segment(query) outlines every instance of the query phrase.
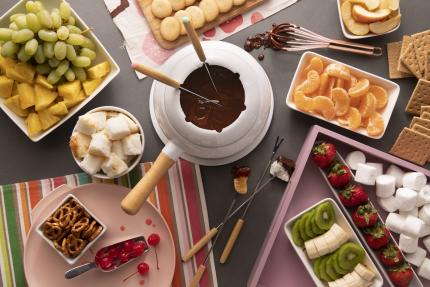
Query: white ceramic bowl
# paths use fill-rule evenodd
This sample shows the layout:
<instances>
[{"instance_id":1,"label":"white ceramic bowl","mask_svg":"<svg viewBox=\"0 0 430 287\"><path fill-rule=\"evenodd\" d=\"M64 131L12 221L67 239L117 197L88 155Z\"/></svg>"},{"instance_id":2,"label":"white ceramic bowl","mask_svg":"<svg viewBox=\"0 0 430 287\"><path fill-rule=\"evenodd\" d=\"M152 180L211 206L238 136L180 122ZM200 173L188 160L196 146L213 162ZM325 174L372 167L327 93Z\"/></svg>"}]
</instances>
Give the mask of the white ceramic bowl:
<instances>
[{"instance_id":1,"label":"white ceramic bowl","mask_svg":"<svg viewBox=\"0 0 430 287\"><path fill-rule=\"evenodd\" d=\"M107 228L88 208L81 202L78 198L71 194L65 196L61 202L50 214L50 215L45 218L37 228L37 233L56 251L65 261L71 265L75 264L92 245L106 232ZM69 200L69 199L73 199L79 203L90 215L93 219L97 221L103 228L101 232L95 239L88 243L82 251L77 257L73 258L66 257L62 252L55 248L54 243L44 235L43 230L43 226L46 220L50 218L56 210Z\"/></svg>"},{"instance_id":2,"label":"white ceramic bowl","mask_svg":"<svg viewBox=\"0 0 430 287\"><path fill-rule=\"evenodd\" d=\"M140 154L136 156L136 158L128 165L128 169L123 173L115 177L115 178L120 177L128 173L136 167L136 166L140 161L142 157L144 149L145 143L145 139L143 129L137 118L127 111L121 108L112 106L102 106L89 111L87 114L96 112L105 111L112 111L121 113L127 116L135 122L139 129L139 134L140 132L141 138L142 146ZM92 174L91 176L102 179L112 179L103 173ZM80 160L73 155L73 152L72 155L74 159L78 166L82 168L83 170L84 171L88 173L80 164ZM76 126L75 126L73 130L72 134L75 132Z\"/></svg>"},{"instance_id":3,"label":"white ceramic bowl","mask_svg":"<svg viewBox=\"0 0 430 287\"><path fill-rule=\"evenodd\" d=\"M344 36L349 39L362 39L366 38L375 37L391 33L395 31L400 28L401 22L400 20L400 22L396 27L389 31L383 34L379 34L369 33L365 35L361 36L353 34L347 29L343 21L341 13L341 5L347 0L337 0L337 5L340 23ZM400 7L398 12L400 13Z\"/></svg>"},{"instance_id":4,"label":"white ceramic bowl","mask_svg":"<svg viewBox=\"0 0 430 287\"><path fill-rule=\"evenodd\" d=\"M93 65L107 60L110 63L111 69L110 73L106 76L101 84L97 88L92 95L88 97L82 102L69 110L69 113L57 123L46 131L44 131L33 137L28 136L27 127L25 119L18 116L10 110L4 105L3 100L0 101L0 107L12 120L32 141L37 142L39 141L61 125L76 113L89 102L114 79L120 73L120 68L99 40L91 30L85 35L92 40L96 46L97 58L93 61ZM5 13L0 19L0 27L9 27L9 17L14 14L19 13L25 13L25 4L28 0L21 0ZM48 9L59 7L60 3L66 2L62 0L44 0L43 5ZM76 26L80 27L83 30L89 28L72 8L72 16L74 16L76 20Z\"/></svg>"},{"instance_id":5,"label":"white ceramic bowl","mask_svg":"<svg viewBox=\"0 0 430 287\"><path fill-rule=\"evenodd\" d=\"M344 128L350 130L346 127L338 123L336 119L332 120L327 120L323 117L314 113L309 113L299 110L296 106L293 100L294 89L304 80L303 71L309 63L312 57L317 56L321 58L325 65L333 63L339 63L349 68L352 74L358 78L367 78L371 84L380 86L386 89L388 93L388 101L387 105L381 114L384 121L384 132L380 135L375 137L368 135L365 129L361 128L352 132L355 132L371 138L377 139L382 138L386 130L396 103L400 92L400 88L398 84L360 69L350 66L346 64L313 52L305 52L302 56L297 68L286 99L287 106L294 110L304 113L311 116Z\"/></svg>"}]
</instances>

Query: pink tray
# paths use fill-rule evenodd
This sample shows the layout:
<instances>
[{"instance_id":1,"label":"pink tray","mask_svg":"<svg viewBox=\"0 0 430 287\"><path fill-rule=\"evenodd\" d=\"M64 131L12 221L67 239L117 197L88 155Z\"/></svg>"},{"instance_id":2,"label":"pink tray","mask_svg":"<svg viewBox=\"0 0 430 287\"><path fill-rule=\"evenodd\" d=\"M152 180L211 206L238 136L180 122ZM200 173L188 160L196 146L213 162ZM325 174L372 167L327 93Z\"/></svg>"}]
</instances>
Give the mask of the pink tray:
<instances>
[{"instance_id":1,"label":"pink tray","mask_svg":"<svg viewBox=\"0 0 430 287\"><path fill-rule=\"evenodd\" d=\"M294 251L283 230L284 223L298 213L324 198L333 197L332 193L314 163L308 159L315 140L326 140L335 144L339 152L344 155L353 150L360 150L366 153L368 161L384 163L384 171L389 164L394 164L406 170L421 172L430 178L430 171L418 166L331 131L319 126L313 126L309 132L297 160L296 169L281 201L272 223L247 284L248 287L256 287L315 286L299 258ZM424 286L430 286L430 281L422 280Z\"/></svg>"}]
</instances>

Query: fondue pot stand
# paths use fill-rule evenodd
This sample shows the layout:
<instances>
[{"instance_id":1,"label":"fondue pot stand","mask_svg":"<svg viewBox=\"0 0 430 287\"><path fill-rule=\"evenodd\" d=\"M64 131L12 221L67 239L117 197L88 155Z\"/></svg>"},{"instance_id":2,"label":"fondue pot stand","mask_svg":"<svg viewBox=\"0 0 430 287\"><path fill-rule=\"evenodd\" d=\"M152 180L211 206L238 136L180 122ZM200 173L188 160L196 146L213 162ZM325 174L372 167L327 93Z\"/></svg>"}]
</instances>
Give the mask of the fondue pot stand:
<instances>
[{"instance_id":1,"label":"fondue pot stand","mask_svg":"<svg viewBox=\"0 0 430 287\"><path fill-rule=\"evenodd\" d=\"M223 129L219 132L198 127L191 122L185 121L185 116L180 103L180 91L155 80L150 93L150 113L152 122L157 133L165 145L159 156L151 168L121 203L126 213L135 214L158 182L179 157L198 164L211 166L227 164L242 158L253 150L263 139L270 125L273 114L273 91L269 80L264 70L254 58L242 49L229 43L218 41L207 41L202 43L209 65L218 65L240 75L240 79L245 93L244 103L246 108L233 123ZM192 46L189 45L176 53L165 62L161 71L182 84L189 74L202 66L202 65Z\"/></svg>"}]
</instances>

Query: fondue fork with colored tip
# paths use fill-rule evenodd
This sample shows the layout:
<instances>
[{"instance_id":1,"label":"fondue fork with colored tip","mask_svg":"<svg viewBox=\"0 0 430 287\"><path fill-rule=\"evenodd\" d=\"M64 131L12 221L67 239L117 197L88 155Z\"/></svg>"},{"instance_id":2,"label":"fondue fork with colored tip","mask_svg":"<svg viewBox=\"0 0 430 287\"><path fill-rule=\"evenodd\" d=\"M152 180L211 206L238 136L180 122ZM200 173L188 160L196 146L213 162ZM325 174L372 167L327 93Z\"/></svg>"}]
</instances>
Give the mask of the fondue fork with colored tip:
<instances>
[{"instance_id":1,"label":"fondue fork with colored tip","mask_svg":"<svg viewBox=\"0 0 430 287\"><path fill-rule=\"evenodd\" d=\"M132 68L139 72L148 76L167 85L172 87L186 92L204 101L204 102L208 102L219 106L222 107L218 100L211 100L192 91L183 87L181 84L167 75L147 66L141 64L133 63Z\"/></svg>"},{"instance_id":2,"label":"fondue fork with colored tip","mask_svg":"<svg viewBox=\"0 0 430 287\"><path fill-rule=\"evenodd\" d=\"M191 24L190 20L187 16L183 16L185 17L182 17L182 22L186 30L192 44L200 60L203 64L206 70L213 87L217 94L218 94L218 90L217 89L213 78L209 70L209 69L208 65L206 61L206 56L203 49L198 36L194 28Z\"/></svg>"}]
</instances>

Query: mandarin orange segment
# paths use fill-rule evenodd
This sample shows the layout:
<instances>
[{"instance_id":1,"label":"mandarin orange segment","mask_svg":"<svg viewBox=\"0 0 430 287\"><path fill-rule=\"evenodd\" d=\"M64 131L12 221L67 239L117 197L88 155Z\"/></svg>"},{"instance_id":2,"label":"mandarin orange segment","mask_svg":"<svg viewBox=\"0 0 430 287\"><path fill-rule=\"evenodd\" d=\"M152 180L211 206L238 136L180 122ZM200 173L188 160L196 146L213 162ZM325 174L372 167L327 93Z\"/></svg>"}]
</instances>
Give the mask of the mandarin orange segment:
<instances>
[{"instance_id":1,"label":"mandarin orange segment","mask_svg":"<svg viewBox=\"0 0 430 287\"><path fill-rule=\"evenodd\" d=\"M294 100L296 105L298 109L307 112L311 112L313 109L314 104L312 98L306 97L302 90L297 90L295 93Z\"/></svg>"},{"instance_id":2,"label":"mandarin orange segment","mask_svg":"<svg viewBox=\"0 0 430 287\"><path fill-rule=\"evenodd\" d=\"M387 91L383 88L379 86L375 85L370 85L369 88L369 92L370 92L375 96L376 100L376 109L382 109L387 105L388 101L388 95Z\"/></svg>"},{"instance_id":3,"label":"mandarin orange segment","mask_svg":"<svg viewBox=\"0 0 430 287\"><path fill-rule=\"evenodd\" d=\"M328 88L329 86L329 79L330 79L328 74L326 73L322 73L320 76L320 82L319 93L317 93L321 96L329 96Z\"/></svg>"},{"instance_id":4,"label":"mandarin orange segment","mask_svg":"<svg viewBox=\"0 0 430 287\"><path fill-rule=\"evenodd\" d=\"M342 88L343 90L344 86L345 80L341 78L337 78L335 85L335 88Z\"/></svg>"},{"instance_id":5,"label":"mandarin orange segment","mask_svg":"<svg viewBox=\"0 0 430 287\"><path fill-rule=\"evenodd\" d=\"M342 116L346 114L348 112L349 108L350 98L347 92L342 88L336 88L331 91L331 97L335 105L335 112L336 116Z\"/></svg>"},{"instance_id":6,"label":"mandarin orange segment","mask_svg":"<svg viewBox=\"0 0 430 287\"><path fill-rule=\"evenodd\" d=\"M358 80L354 75L351 75L351 77L349 81L345 81L345 86L344 88L348 91L349 89L353 87L357 84Z\"/></svg>"},{"instance_id":7,"label":"mandarin orange segment","mask_svg":"<svg viewBox=\"0 0 430 287\"><path fill-rule=\"evenodd\" d=\"M324 69L324 65L322 60L318 57L313 57L311 60L309 65L304 69L304 73L307 74L309 71L314 70L320 74L322 74Z\"/></svg>"},{"instance_id":8,"label":"mandarin orange segment","mask_svg":"<svg viewBox=\"0 0 430 287\"><path fill-rule=\"evenodd\" d=\"M358 108L362 99L362 97L356 97L354 98L350 97L350 106L353 107Z\"/></svg>"},{"instance_id":9,"label":"mandarin orange segment","mask_svg":"<svg viewBox=\"0 0 430 287\"><path fill-rule=\"evenodd\" d=\"M360 127L364 128L368 128L367 127L369 123L369 118L362 118L362 120L360 126Z\"/></svg>"},{"instance_id":10,"label":"mandarin orange segment","mask_svg":"<svg viewBox=\"0 0 430 287\"><path fill-rule=\"evenodd\" d=\"M349 95L353 98L358 97L360 97L368 93L369 89L370 83L368 79L363 78L358 81L356 85L348 90Z\"/></svg>"},{"instance_id":11,"label":"mandarin orange segment","mask_svg":"<svg viewBox=\"0 0 430 287\"><path fill-rule=\"evenodd\" d=\"M338 118L338 122L344 125L347 125L349 129L353 130L354 131L358 129L360 127L362 119L359 110L353 107L351 107L347 110L349 111L343 116Z\"/></svg>"},{"instance_id":12,"label":"mandarin orange segment","mask_svg":"<svg viewBox=\"0 0 430 287\"><path fill-rule=\"evenodd\" d=\"M333 101L330 98L322 96L318 96L312 99L313 103L313 110L321 114L325 119L330 120L334 119L336 115L335 113L335 109Z\"/></svg>"},{"instance_id":13,"label":"mandarin orange segment","mask_svg":"<svg viewBox=\"0 0 430 287\"><path fill-rule=\"evenodd\" d=\"M348 81L350 80L350 70L345 66L341 64L335 63L331 63L333 64L329 64L325 69L325 72L330 76L338 78L341 78Z\"/></svg>"},{"instance_id":14,"label":"mandarin orange segment","mask_svg":"<svg viewBox=\"0 0 430 287\"><path fill-rule=\"evenodd\" d=\"M317 91L320 85L320 77L317 71L313 70L312 70L307 73L307 78L302 84L302 89L305 94L311 94L316 91Z\"/></svg>"},{"instance_id":15,"label":"mandarin orange segment","mask_svg":"<svg viewBox=\"0 0 430 287\"><path fill-rule=\"evenodd\" d=\"M382 134L384 130L385 125L382 116L378 113L374 113L370 118L369 116L369 121L367 127L367 131L368 135L373 136L378 136Z\"/></svg>"},{"instance_id":16,"label":"mandarin orange segment","mask_svg":"<svg viewBox=\"0 0 430 287\"><path fill-rule=\"evenodd\" d=\"M362 117L362 118L366 118L371 116L372 115L376 112L376 97L370 92L366 94L361 101L359 106L358 109L359 110Z\"/></svg>"}]
</instances>

